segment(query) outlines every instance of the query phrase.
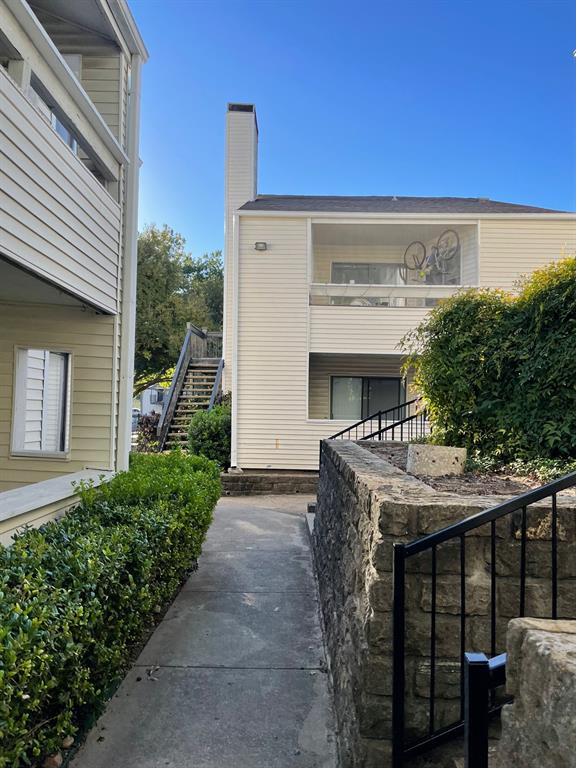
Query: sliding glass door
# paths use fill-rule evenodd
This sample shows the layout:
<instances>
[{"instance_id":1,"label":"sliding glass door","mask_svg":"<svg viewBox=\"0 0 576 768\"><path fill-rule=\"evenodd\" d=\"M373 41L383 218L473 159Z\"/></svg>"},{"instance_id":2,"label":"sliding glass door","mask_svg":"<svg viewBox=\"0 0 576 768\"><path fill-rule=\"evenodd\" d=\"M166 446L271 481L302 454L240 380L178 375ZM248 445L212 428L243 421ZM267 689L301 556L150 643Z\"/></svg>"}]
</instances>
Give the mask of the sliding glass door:
<instances>
[{"instance_id":1,"label":"sliding glass door","mask_svg":"<svg viewBox=\"0 0 576 768\"><path fill-rule=\"evenodd\" d=\"M331 403L332 413L331 418L336 419L344 419L352 421L356 421L362 419L362 405L363 379L359 377L333 376L331 382Z\"/></svg>"},{"instance_id":2,"label":"sliding glass door","mask_svg":"<svg viewBox=\"0 0 576 768\"><path fill-rule=\"evenodd\" d=\"M379 411L388 409L398 405L405 399L403 382L399 377L365 377L331 376L331 419L352 420L359 420Z\"/></svg>"}]
</instances>

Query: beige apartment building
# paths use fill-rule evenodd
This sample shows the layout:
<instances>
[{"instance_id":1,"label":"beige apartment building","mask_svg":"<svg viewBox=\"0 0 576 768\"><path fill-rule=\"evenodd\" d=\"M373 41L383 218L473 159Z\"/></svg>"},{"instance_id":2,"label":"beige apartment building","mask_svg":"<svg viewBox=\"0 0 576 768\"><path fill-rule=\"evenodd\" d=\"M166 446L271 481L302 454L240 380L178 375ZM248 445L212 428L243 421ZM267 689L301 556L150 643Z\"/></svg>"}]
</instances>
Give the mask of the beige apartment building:
<instances>
[{"instance_id":1,"label":"beige apartment building","mask_svg":"<svg viewBox=\"0 0 576 768\"><path fill-rule=\"evenodd\" d=\"M232 392L233 414L232 465L247 469L317 469L319 441L376 411L382 411L404 402L409 395L400 373L402 358L400 339L423 319L432 305L464 287L492 286L512 290L518 277L576 250L576 214L476 198L262 196L257 192L258 128L254 105L229 104L227 115L226 152L224 388Z\"/></svg>"},{"instance_id":2,"label":"beige apartment building","mask_svg":"<svg viewBox=\"0 0 576 768\"><path fill-rule=\"evenodd\" d=\"M58 514L74 501L73 481L92 480L97 483L106 473L126 468L130 446L135 313L140 75L147 53L125 0L0 0L0 541L8 541L13 530L25 523L38 524Z\"/></svg>"}]
</instances>

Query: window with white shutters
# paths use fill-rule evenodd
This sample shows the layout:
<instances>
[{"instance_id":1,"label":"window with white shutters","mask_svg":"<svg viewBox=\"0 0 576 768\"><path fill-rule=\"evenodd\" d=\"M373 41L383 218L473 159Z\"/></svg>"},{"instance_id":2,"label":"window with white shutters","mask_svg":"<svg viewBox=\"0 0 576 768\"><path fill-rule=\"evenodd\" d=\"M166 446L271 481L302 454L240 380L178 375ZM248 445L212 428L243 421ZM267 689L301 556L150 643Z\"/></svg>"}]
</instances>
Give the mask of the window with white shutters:
<instances>
[{"instance_id":1,"label":"window with white shutters","mask_svg":"<svg viewBox=\"0 0 576 768\"><path fill-rule=\"evenodd\" d=\"M12 446L13 453L26 454L64 454L68 449L69 375L70 354L66 353L37 349L17 349Z\"/></svg>"}]
</instances>

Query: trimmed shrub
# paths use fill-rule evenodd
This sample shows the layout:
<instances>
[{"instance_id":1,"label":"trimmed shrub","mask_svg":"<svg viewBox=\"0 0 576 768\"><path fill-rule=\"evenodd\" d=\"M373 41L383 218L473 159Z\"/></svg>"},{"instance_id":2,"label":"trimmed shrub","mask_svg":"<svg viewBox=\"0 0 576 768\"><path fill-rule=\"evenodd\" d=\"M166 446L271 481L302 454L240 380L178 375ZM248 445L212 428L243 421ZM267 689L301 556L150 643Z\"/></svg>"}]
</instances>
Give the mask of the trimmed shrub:
<instances>
[{"instance_id":1,"label":"trimmed shrub","mask_svg":"<svg viewBox=\"0 0 576 768\"><path fill-rule=\"evenodd\" d=\"M522 282L517 297L494 290L465 291L439 304L416 330L405 336L404 345L410 354L407 367L414 366L415 387L421 392L434 425L434 442L467 447L501 460L576 457L576 269L576 258L569 258L537 271Z\"/></svg>"},{"instance_id":2,"label":"trimmed shrub","mask_svg":"<svg viewBox=\"0 0 576 768\"><path fill-rule=\"evenodd\" d=\"M219 405L208 411L199 411L192 417L189 428L189 449L192 454L206 457L217 462L224 470L230 466L231 437L231 407L227 405Z\"/></svg>"},{"instance_id":3,"label":"trimmed shrub","mask_svg":"<svg viewBox=\"0 0 576 768\"><path fill-rule=\"evenodd\" d=\"M199 554L221 489L217 465L205 459L176 452L162 455L139 455L132 457L131 469L98 488L86 486L80 489L81 503L61 520L17 535L11 547L0 548L0 766L4 768L37 761L42 755L58 751L64 737L76 733L88 716L99 710L124 672L132 651L142 639L156 612L171 599Z\"/></svg>"}]
</instances>

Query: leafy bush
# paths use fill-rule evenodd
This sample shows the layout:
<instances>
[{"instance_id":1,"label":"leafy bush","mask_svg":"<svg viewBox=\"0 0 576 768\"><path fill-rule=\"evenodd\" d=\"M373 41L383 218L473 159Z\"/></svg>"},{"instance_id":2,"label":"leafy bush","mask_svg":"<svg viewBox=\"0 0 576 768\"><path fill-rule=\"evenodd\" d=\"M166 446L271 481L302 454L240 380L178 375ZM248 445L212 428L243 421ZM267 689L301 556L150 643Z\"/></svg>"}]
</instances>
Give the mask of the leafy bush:
<instances>
[{"instance_id":1,"label":"leafy bush","mask_svg":"<svg viewBox=\"0 0 576 768\"><path fill-rule=\"evenodd\" d=\"M219 472L214 462L176 452L162 455L135 455L130 469L99 488L85 486L79 491L82 502L63 519L18 535L10 547L0 547L0 767L31 763L45 754L58 751L64 737L75 733L88 715L103 704L114 683L120 679L132 651L159 607L170 600L199 554L220 490Z\"/></svg>"},{"instance_id":2,"label":"leafy bush","mask_svg":"<svg viewBox=\"0 0 576 768\"><path fill-rule=\"evenodd\" d=\"M414 366L416 387L421 393L434 423L435 441L471 448L503 460L539 457L549 458L576 457L576 273L576 258L568 258L534 273L522 283L517 297L490 289L462 292L438 305L420 326L404 339L409 355L407 367Z\"/></svg>"},{"instance_id":3,"label":"leafy bush","mask_svg":"<svg viewBox=\"0 0 576 768\"><path fill-rule=\"evenodd\" d=\"M223 468L228 468L230 464L231 438L231 407L227 405L219 405L208 411L198 411L191 419L189 430L189 449L192 454L204 456L217 462Z\"/></svg>"}]
</instances>

